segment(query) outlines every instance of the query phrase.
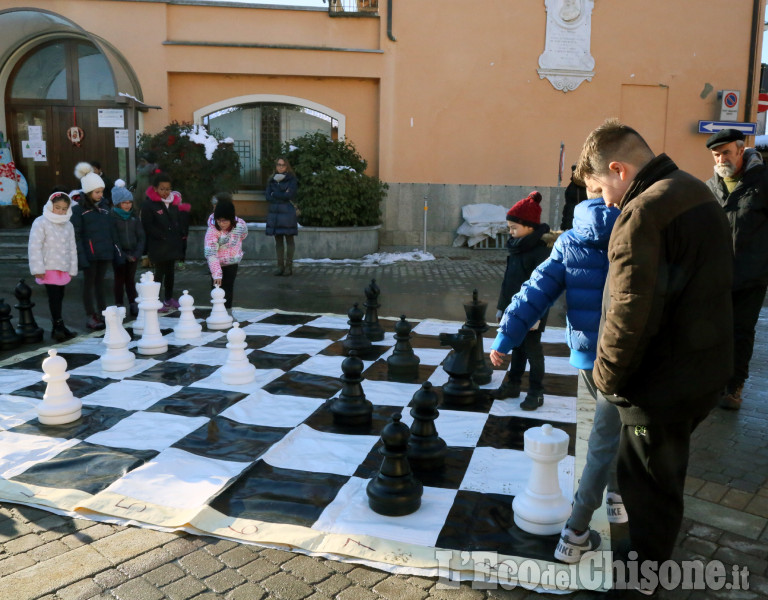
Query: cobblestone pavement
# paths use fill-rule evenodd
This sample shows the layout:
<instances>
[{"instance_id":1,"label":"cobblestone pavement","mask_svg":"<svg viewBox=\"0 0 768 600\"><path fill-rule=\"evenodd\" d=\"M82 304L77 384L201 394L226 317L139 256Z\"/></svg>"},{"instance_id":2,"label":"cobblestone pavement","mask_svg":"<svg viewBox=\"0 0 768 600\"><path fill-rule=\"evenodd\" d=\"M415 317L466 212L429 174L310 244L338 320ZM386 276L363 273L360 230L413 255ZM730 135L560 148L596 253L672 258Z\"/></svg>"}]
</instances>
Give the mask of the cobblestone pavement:
<instances>
[{"instance_id":1,"label":"cobblestone pavement","mask_svg":"<svg viewBox=\"0 0 768 600\"><path fill-rule=\"evenodd\" d=\"M447 589L435 578L395 575L363 566L205 537L120 526L64 517L29 507L9 504L0 505L0 600L48 599L199 600L214 598L259 600L266 597L292 600L337 598L343 600L390 599L394 600L502 598L519 599L542 596L523 589L476 589L466 582L457 589ZM692 441L684 525L673 557L678 560L720 561L729 577L733 566L747 567L749 589L675 590L661 593L661 598L713 598L746 599L768 598L768 389L768 309L764 309L759 324L751 377L744 390L745 404L739 412L716 409L695 433ZM464 320L462 302L469 301L473 287L489 305L488 316L492 318L504 264L504 252L436 249L438 260L367 268L356 265L299 264L293 278L272 278L270 264L244 264L237 278L235 303L240 306L345 313L353 302L362 302L364 286L375 276L382 290L380 315ZM209 286L204 264L192 264L177 274L177 289L188 289L197 298L207 298ZM12 286L25 274L25 264L4 264L0 274L0 292L12 297ZM77 282L67 292L65 318L76 326L82 318ZM44 298L37 294L37 323L50 330ZM570 595L577 600L603 597L590 591ZM554 308L551 324L562 324L562 306ZM5 351L0 360L13 355Z\"/></svg>"}]
</instances>

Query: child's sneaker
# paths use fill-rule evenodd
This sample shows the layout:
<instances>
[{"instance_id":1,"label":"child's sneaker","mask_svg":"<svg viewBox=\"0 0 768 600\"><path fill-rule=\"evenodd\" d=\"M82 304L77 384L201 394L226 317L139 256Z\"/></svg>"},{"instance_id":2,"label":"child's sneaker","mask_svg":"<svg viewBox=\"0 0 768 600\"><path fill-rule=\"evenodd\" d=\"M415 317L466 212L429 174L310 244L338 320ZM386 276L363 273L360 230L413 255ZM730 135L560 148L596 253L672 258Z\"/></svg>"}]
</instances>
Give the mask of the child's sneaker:
<instances>
[{"instance_id":1,"label":"child's sneaker","mask_svg":"<svg viewBox=\"0 0 768 600\"><path fill-rule=\"evenodd\" d=\"M171 308L176 309L180 308L180 304L179 303L176 299L172 298L171 298L166 301L168 303Z\"/></svg>"},{"instance_id":2,"label":"child's sneaker","mask_svg":"<svg viewBox=\"0 0 768 600\"><path fill-rule=\"evenodd\" d=\"M520 405L520 409L527 411L533 411L542 406L543 404L543 393L537 392L531 393L530 390L524 401Z\"/></svg>"},{"instance_id":3,"label":"child's sneaker","mask_svg":"<svg viewBox=\"0 0 768 600\"><path fill-rule=\"evenodd\" d=\"M163 306L158 310L158 313L162 313L163 314L171 312L173 308L167 300L163 302Z\"/></svg>"},{"instance_id":4,"label":"child's sneaker","mask_svg":"<svg viewBox=\"0 0 768 600\"><path fill-rule=\"evenodd\" d=\"M628 521L627 515L621 495L614 493L608 492L606 499L608 522L616 524L622 524Z\"/></svg>"},{"instance_id":5,"label":"child's sneaker","mask_svg":"<svg viewBox=\"0 0 768 600\"><path fill-rule=\"evenodd\" d=\"M577 534L565 525L562 532L553 556L558 560L570 564L578 563L581 559L584 553L595 550L600 546L601 538L598 532L590 529L581 534Z\"/></svg>"}]
</instances>

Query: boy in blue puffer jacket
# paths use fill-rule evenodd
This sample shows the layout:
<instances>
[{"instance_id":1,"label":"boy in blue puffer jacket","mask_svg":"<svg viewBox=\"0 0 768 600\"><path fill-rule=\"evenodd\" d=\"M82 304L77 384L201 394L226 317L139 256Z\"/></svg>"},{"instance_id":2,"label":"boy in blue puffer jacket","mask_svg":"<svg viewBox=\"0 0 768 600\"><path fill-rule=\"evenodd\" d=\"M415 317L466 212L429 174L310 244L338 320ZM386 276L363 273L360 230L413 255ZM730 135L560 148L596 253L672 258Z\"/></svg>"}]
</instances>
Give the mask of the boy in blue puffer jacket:
<instances>
[{"instance_id":1,"label":"boy in blue puffer jacket","mask_svg":"<svg viewBox=\"0 0 768 600\"><path fill-rule=\"evenodd\" d=\"M578 369L590 393L596 402L594 421L588 444L587 461L575 496L572 513L562 532L554 557L569 564L579 562L583 553L598 548L601 542L599 533L588 528L592 514L602 503L603 490L607 487L608 521L619 523L627 521L616 479L616 459L621 423L616 406L607 401L596 388L592 376L592 370L596 355L603 291L608 271L607 246L614 223L620 212L616 207L607 207L601 198L593 198L576 205L572 230L565 231L556 241L550 257L537 268L511 301L500 323L499 332L490 352L491 362L498 367L502 361L502 356L521 343L530 329L547 311L565 290L567 313L566 341L570 349L570 363Z\"/></svg>"}]
</instances>

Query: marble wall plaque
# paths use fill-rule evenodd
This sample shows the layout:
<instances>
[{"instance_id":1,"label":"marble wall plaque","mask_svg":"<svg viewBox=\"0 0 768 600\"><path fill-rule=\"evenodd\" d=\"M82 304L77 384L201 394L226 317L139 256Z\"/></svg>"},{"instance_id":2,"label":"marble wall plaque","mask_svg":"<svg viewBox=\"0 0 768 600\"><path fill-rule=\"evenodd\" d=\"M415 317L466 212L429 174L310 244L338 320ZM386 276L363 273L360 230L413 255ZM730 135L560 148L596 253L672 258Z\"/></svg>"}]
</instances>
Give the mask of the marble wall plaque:
<instances>
[{"instance_id":1,"label":"marble wall plaque","mask_svg":"<svg viewBox=\"0 0 768 600\"><path fill-rule=\"evenodd\" d=\"M566 92L576 89L585 79L590 81L594 75L594 59L590 53L591 29L591 16L595 0L545 0L545 7L547 14L545 50L540 56L538 73L541 79L546 77L556 89Z\"/></svg>"}]
</instances>

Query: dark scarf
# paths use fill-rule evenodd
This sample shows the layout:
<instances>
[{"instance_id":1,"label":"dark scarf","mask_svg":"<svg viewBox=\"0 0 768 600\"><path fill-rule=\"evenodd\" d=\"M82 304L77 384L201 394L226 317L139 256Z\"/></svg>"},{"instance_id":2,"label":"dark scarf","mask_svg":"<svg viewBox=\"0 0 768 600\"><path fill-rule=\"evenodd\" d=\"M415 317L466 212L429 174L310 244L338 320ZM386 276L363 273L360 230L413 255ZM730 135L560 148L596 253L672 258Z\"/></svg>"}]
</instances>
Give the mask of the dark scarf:
<instances>
[{"instance_id":1,"label":"dark scarf","mask_svg":"<svg viewBox=\"0 0 768 600\"><path fill-rule=\"evenodd\" d=\"M530 250L538 244L544 234L550 232L549 224L543 223L537 226L530 234L520 238L514 238L510 237L507 243L507 248L510 254L514 254L526 252Z\"/></svg>"}]
</instances>

